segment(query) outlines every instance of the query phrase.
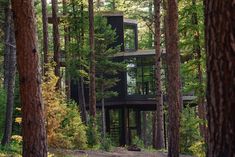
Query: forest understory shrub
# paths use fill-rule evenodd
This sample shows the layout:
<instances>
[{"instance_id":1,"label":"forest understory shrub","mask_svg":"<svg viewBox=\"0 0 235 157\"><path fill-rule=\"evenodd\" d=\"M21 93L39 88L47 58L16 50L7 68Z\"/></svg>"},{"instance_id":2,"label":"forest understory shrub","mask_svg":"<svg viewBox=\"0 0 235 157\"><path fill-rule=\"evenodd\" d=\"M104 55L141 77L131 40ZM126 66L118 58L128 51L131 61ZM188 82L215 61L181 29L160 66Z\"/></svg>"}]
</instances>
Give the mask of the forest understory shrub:
<instances>
[{"instance_id":1,"label":"forest understory shrub","mask_svg":"<svg viewBox=\"0 0 235 157\"><path fill-rule=\"evenodd\" d=\"M2 138L3 134L4 123L5 119L5 113L6 99L6 93L4 89L2 88L4 87L0 87L0 129L1 127L0 132L0 138Z\"/></svg>"},{"instance_id":2,"label":"forest understory shrub","mask_svg":"<svg viewBox=\"0 0 235 157\"><path fill-rule=\"evenodd\" d=\"M98 132L97 124L96 119L92 118L90 118L88 122L87 129L87 137L88 147L91 148L99 148L99 142L100 134Z\"/></svg>"},{"instance_id":3,"label":"forest understory shrub","mask_svg":"<svg viewBox=\"0 0 235 157\"><path fill-rule=\"evenodd\" d=\"M200 135L199 128L199 124L203 121L201 120L200 120L196 114L195 108L187 106L187 107L184 108L181 115L181 119L180 136L180 152L184 154L194 155L198 157L205 157L205 145L202 136Z\"/></svg>"},{"instance_id":4,"label":"forest understory shrub","mask_svg":"<svg viewBox=\"0 0 235 157\"><path fill-rule=\"evenodd\" d=\"M105 151L109 151L107 152L111 151L114 145L110 137L106 135L105 137L100 139L100 149Z\"/></svg>"},{"instance_id":5,"label":"forest understory shrub","mask_svg":"<svg viewBox=\"0 0 235 157\"><path fill-rule=\"evenodd\" d=\"M74 102L69 102L65 100L64 94L57 91L56 86L58 79L54 74L53 70L53 66L49 65L48 70L44 79L44 83L42 84L44 104L45 108L46 126L47 133L48 137L48 145L51 147L58 148L75 149L73 148L80 149L85 149L87 146L86 130L86 126L82 122L80 115L80 112L77 106Z\"/></svg>"}]
</instances>

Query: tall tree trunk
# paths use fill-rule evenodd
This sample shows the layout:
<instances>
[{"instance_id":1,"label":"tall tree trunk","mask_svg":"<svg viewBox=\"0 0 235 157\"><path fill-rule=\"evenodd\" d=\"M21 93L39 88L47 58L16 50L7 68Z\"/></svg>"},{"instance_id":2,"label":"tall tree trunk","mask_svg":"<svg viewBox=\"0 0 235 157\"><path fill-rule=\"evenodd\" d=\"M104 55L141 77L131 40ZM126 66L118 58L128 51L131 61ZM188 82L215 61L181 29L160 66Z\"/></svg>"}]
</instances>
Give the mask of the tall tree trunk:
<instances>
[{"instance_id":1,"label":"tall tree trunk","mask_svg":"<svg viewBox=\"0 0 235 157\"><path fill-rule=\"evenodd\" d=\"M101 88L102 101L101 99L102 106L102 130L103 138L107 137L106 136L106 130L105 115L105 106L104 91L104 87L102 83Z\"/></svg>"},{"instance_id":2,"label":"tall tree trunk","mask_svg":"<svg viewBox=\"0 0 235 157\"><path fill-rule=\"evenodd\" d=\"M11 32L11 17L9 5L5 8L5 29L4 27L5 31L4 29L5 34L4 38L5 42L4 53L4 86L5 90L7 90L9 77L9 60L10 48L9 44Z\"/></svg>"},{"instance_id":3,"label":"tall tree trunk","mask_svg":"<svg viewBox=\"0 0 235 157\"><path fill-rule=\"evenodd\" d=\"M234 82L235 74L235 30L235 5L234 0L229 0L225 1L217 0L209 1L211 0L206 0L206 4L205 8L206 14L206 41L207 63L207 90L208 124L209 129L208 152L207 157L234 157L235 155L235 97L235 86Z\"/></svg>"},{"instance_id":4,"label":"tall tree trunk","mask_svg":"<svg viewBox=\"0 0 235 157\"><path fill-rule=\"evenodd\" d=\"M167 14L167 0L163 0L162 3L163 5L164 15L163 19L164 23L164 39L165 47L166 55L169 51L168 44L169 33L168 29ZM169 86L168 84L169 80L168 71L167 58L164 58L163 60L163 64L165 67L164 66L165 71L165 75L166 79L164 83L166 89L166 93L167 93L168 89L169 91ZM166 114L164 114L164 131L165 135L164 136L165 144L165 148L169 147L168 146L167 138L168 136L168 128L166 124L167 123L169 122L169 118L170 117L166 118ZM169 107L169 101L168 99L167 104ZM168 96L167 97L169 96L166 94Z\"/></svg>"},{"instance_id":5,"label":"tall tree trunk","mask_svg":"<svg viewBox=\"0 0 235 157\"><path fill-rule=\"evenodd\" d=\"M58 0L51 0L52 4L52 16L53 32L53 36L54 52L54 60L56 64L55 69L55 75L60 78L58 80L56 87L57 85L57 89L59 89L61 85L60 80L61 82L60 73L60 39L59 28L58 15L57 17L58 11Z\"/></svg>"},{"instance_id":6,"label":"tall tree trunk","mask_svg":"<svg viewBox=\"0 0 235 157\"><path fill-rule=\"evenodd\" d=\"M83 78L79 78L78 81L78 93L79 103L81 111L82 122L83 121L86 125L87 123L87 117L86 106L84 94L84 82Z\"/></svg>"},{"instance_id":7,"label":"tall tree trunk","mask_svg":"<svg viewBox=\"0 0 235 157\"><path fill-rule=\"evenodd\" d=\"M7 102L6 106L5 123L4 132L1 144L4 145L8 144L10 142L12 131L13 114L14 96L15 83L16 65L16 52L15 47L13 47L15 44L14 25L13 24L12 13L10 8L7 9L7 15L5 15L10 17L10 21L9 25L10 29L10 34L6 36L10 36L8 43L12 46L7 46L6 44L6 48L9 47L9 52L8 57L9 55L8 66L7 64L8 68L7 69L9 70L8 75L9 79L8 77L7 94ZM8 33L7 31L6 33Z\"/></svg>"},{"instance_id":8,"label":"tall tree trunk","mask_svg":"<svg viewBox=\"0 0 235 157\"><path fill-rule=\"evenodd\" d=\"M69 28L66 24L64 27L64 46L65 54L65 58L67 58L68 50L69 36L68 32L69 34ZM69 72L66 71L66 93L67 99L70 99L71 91L71 80ZM63 16L66 16L67 12L67 0L63 0L62 2L63 6Z\"/></svg>"},{"instance_id":9,"label":"tall tree trunk","mask_svg":"<svg viewBox=\"0 0 235 157\"><path fill-rule=\"evenodd\" d=\"M43 43L44 59L44 65L48 63L49 62L48 59L48 23L47 8L47 1L45 0L41 0L42 14L43 30ZM46 69L44 66L44 74L46 73Z\"/></svg>"},{"instance_id":10,"label":"tall tree trunk","mask_svg":"<svg viewBox=\"0 0 235 157\"><path fill-rule=\"evenodd\" d=\"M96 71L95 64L96 57L95 59L95 54L94 45L95 47L94 40L94 17L93 4L93 0L88 0L89 2L89 9L88 7L89 13L89 35L90 53L90 80L89 97L89 108L91 117L95 118L96 114L96 85L95 75Z\"/></svg>"},{"instance_id":11,"label":"tall tree trunk","mask_svg":"<svg viewBox=\"0 0 235 157\"><path fill-rule=\"evenodd\" d=\"M36 21L34 9L33 1L19 0L13 0L12 2L14 25L15 23L15 31L17 54L17 62L19 74L20 86L20 98L22 106L22 125L23 147L23 157L47 157L47 140L45 128L45 123L43 110L43 106L40 83L41 85L41 78L39 64L39 54L37 46L37 40Z\"/></svg>"},{"instance_id":12,"label":"tall tree trunk","mask_svg":"<svg viewBox=\"0 0 235 157\"><path fill-rule=\"evenodd\" d=\"M80 76L79 81L80 86L79 93L79 101L81 106L81 110L82 118L83 122L87 124L88 122L86 107L85 97L84 86L84 80L83 76ZM80 70L84 70L84 68L83 68L81 63L83 58L82 53L82 52L84 48L84 23L83 21L85 20L84 17L84 5L82 1L81 6L81 17L82 21L80 34L80 48L81 46L80 51L81 51L79 55L79 63L80 61L79 68Z\"/></svg>"},{"instance_id":13,"label":"tall tree trunk","mask_svg":"<svg viewBox=\"0 0 235 157\"><path fill-rule=\"evenodd\" d=\"M149 35L148 44L148 48L152 49L153 47L153 34L151 28L149 28ZM149 2L149 7L148 5L149 9L149 17L151 23L154 19L153 18L153 1L151 0Z\"/></svg>"},{"instance_id":14,"label":"tall tree trunk","mask_svg":"<svg viewBox=\"0 0 235 157\"><path fill-rule=\"evenodd\" d=\"M169 51L167 53L168 76L169 81L168 84L169 85L168 90L168 105L169 125L168 129L169 131L168 140L168 156L171 157L178 157L179 155L179 137L180 115L180 108L181 104L180 97L180 73L179 75L180 67L180 57L178 47L178 5L176 0L168 0L167 3L167 17L169 38L167 40L168 45L167 46Z\"/></svg>"},{"instance_id":15,"label":"tall tree trunk","mask_svg":"<svg viewBox=\"0 0 235 157\"><path fill-rule=\"evenodd\" d=\"M156 122L155 123L154 129L156 133L153 135L155 135L154 140L155 141L154 146L156 149L160 149L164 148L164 139L163 120L163 96L162 91L161 72L161 59L160 40L160 5L161 1L159 0L154 0L154 8L155 16L154 20L155 28L155 32L154 36L155 42L155 65L156 72L155 70L156 86L156 113L154 118Z\"/></svg>"},{"instance_id":16,"label":"tall tree trunk","mask_svg":"<svg viewBox=\"0 0 235 157\"><path fill-rule=\"evenodd\" d=\"M205 99L204 95L205 93L203 87L203 77L202 70L201 59L201 55L200 38L199 40L200 34L198 28L198 20L197 13L195 10L192 15L192 23L196 29L194 33L194 42L193 49L194 53L197 57L197 61L198 77L199 86L198 95L198 115L201 120L203 120L203 123L199 126L201 135L204 139L206 143L207 140L206 129L206 123L205 125L206 117L205 104L204 99ZM192 7L196 7L196 0L192 0Z\"/></svg>"}]
</instances>

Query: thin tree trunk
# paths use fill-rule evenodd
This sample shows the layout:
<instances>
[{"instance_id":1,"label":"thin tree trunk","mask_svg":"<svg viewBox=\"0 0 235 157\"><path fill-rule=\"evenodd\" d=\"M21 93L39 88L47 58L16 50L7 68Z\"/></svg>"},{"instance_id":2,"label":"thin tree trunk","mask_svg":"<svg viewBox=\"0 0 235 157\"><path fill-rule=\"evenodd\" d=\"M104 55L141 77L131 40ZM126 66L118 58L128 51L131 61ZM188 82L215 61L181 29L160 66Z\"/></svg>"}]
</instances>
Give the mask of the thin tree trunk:
<instances>
[{"instance_id":1,"label":"thin tree trunk","mask_svg":"<svg viewBox=\"0 0 235 157\"><path fill-rule=\"evenodd\" d=\"M153 47L153 34L151 28L149 28L149 35L148 44L148 48L152 49ZM151 0L149 2L149 17L151 23L154 19L153 18L153 1Z\"/></svg>"},{"instance_id":2,"label":"thin tree trunk","mask_svg":"<svg viewBox=\"0 0 235 157\"><path fill-rule=\"evenodd\" d=\"M64 25L64 42L65 58L66 58L68 53L68 49L69 37L69 29L67 25ZM66 93L67 99L70 99L71 91L71 87L70 89L71 84L71 80L70 75L66 70ZM67 0L62 0L63 8L63 16L66 16L67 12Z\"/></svg>"},{"instance_id":3,"label":"thin tree trunk","mask_svg":"<svg viewBox=\"0 0 235 157\"><path fill-rule=\"evenodd\" d=\"M106 136L106 130L105 115L105 107L104 92L104 88L102 83L101 88L102 101L101 99L102 106L102 128L103 138L107 137Z\"/></svg>"},{"instance_id":4,"label":"thin tree trunk","mask_svg":"<svg viewBox=\"0 0 235 157\"><path fill-rule=\"evenodd\" d=\"M79 78L78 83L78 92L79 104L81 108L81 114L82 120L86 125L87 123L87 117L86 108L84 93L84 85L83 78Z\"/></svg>"},{"instance_id":5,"label":"thin tree trunk","mask_svg":"<svg viewBox=\"0 0 235 157\"><path fill-rule=\"evenodd\" d=\"M84 85L84 77L82 76L80 77L81 85L82 100L82 104L84 109L84 113L83 113L85 117L84 118L86 125L88 122L86 106L85 96ZM84 47L84 42L85 38L84 37L85 32L84 28L85 30L84 26L85 28L84 20L85 22L84 15L84 5L82 2L81 7L81 15L82 21L81 36L81 47L83 51ZM84 70L83 66L82 68L81 66L81 70ZM82 55L81 58L82 59L83 59Z\"/></svg>"},{"instance_id":6,"label":"thin tree trunk","mask_svg":"<svg viewBox=\"0 0 235 157\"><path fill-rule=\"evenodd\" d=\"M125 107L124 108L124 118L123 116L124 120L124 127L125 141L125 145L129 145L130 144L129 137L129 109Z\"/></svg>"},{"instance_id":7,"label":"thin tree trunk","mask_svg":"<svg viewBox=\"0 0 235 157\"><path fill-rule=\"evenodd\" d=\"M89 2L89 8L88 6L89 14L89 36L90 54L90 80L89 97L89 108L91 117L95 118L96 114L96 85L95 75L96 71L95 64L96 57L95 59L95 54L94 45L95 47L94 40L94 17L93 4L93 0L88 0Z\"/></svg>"},{"instance_id":8,"label":"thin tree trunk","mask_svg":"<svg viewBox=\"0 0 235 157\"><path fill-rule=\"evenodd\" d=\"M203 87L203 78L201 62L201 53L200 40L199 38L200 34L198 29L195 30L194 35L194 55L195 53L197 57L197 61L198 77L199 86L198 97L198 115L201 120L203 120L203 123L199 126L201 135L204 139L206 143L207 140L206 129L206 123L205 125L206 117L205 105L204 98L205 100L204 93L205 93ZM195 10L192 15L192 23L196 29L197 28L198 28L198 20L197 13ZM195 7L196 7L196 0L192 0L192 6Z\"/></svg>"},{"instance_id":9,"label":"thin tree trunk","mask_svg":"<svg viewBox=\"0 0 235 157\"><path fill-rule=\"evenodd\" d=\"M41 81L39 63L39 54L37 46L37 42L36 19L34 9L33 1L17 0L13 0L12 3L14 23L15 25L15 31L17 54L17 62L19 74L20 86L20 98L22 106L22 125L23 147L23 157L47 157L47 139L46 135L44 114L43 109L43 105L40 85Z\"/></svg>"},{"instance_id":10,"label":"thin tree trunk","mask_svg":"<svg viewBox=\"0 0 235 157\"><path fill-rule=\"evenodd\" d=\"M176 0L168 0L167 3L167 17L169 38L167 40L167 46L169 51L167 53L168 76L169 81L168 84L169 85L168 92L168 106L169 124L168 131L169 129L168 144L168 156L171 157L179 157L179 137L180 115L180 108L181 104L180 97L180 73L179 75L180 67L180 57L178 47L178 5Z\"/></svg>"},{"instance_id":11,"label":"thin tree trunk","mask_svg":"<svg viewBox=\"0 0 235 157\"><path fill-rule=\"evenodd\" d=\"M44 59L44 65L48 63L49 62L48 57L48 23L47 8L47 1L45 0L41 0L42 14L43 30L43 43ZM44 66L44 76L46 72L46 69Z\"/></svg>"},{"instance_id":12,"label":"thin tree trunk","mask_svg":"<svg viewBox=\"0 0 235 157\"><path fill-rule=\"evenodd\" d=\"M8 144L10 142L12 131L13 114L14 98L15 81L16 67L16 52L15 47L10 47L9 50L8 67L7 69L9 70L8 75L9 79L8 77L7 95L6 113L5 116L5 123L4 132L1 144L4 145ZM9 25L10 29L10 34L6 36L10 36L10 38L8 42L12 45L16 45L15 44L14 25L13 24L12 13L10 8L8 8L7 15L8 16L10 16L10 21Z\"/></svg>"},{"instance_id":13,"label":"thin tree trunk","mask_svg":"<svg viewBox=\"0 0 235 157\"><path fill-rule=\"evenodd\" d=\"M163 96L162 91L161 72L161 60L160 41L160 5L161 1L159 0L154 0L154 8L155 16L154 20L155 28L155 51L155 67L156 89L156 110L155 118L154 118L156 122L154 127L156 131L155 136L155 143L154 145L156 149L160 149L164 148L164 139L163 120Z\"/></svg>"},{"instance_id":14,"label":"thin tree trunk","mask_svg":"<svg viewBox=\"0 0 235 157\"><path fill-rule=\"evenodd\" d=\"M56 64L55 69L55 75L60 78L58 80L56 87L57 85L57 89L59 89L61 85L60 80L61 82L60 73L60 59L59 61L60 57L60 39L59 28L58 15L57 17L58 11L58 1L56 0L51 0L52 4L52 17L53 31L53 35L54 51L54 60Z\"/></svg>"},{"instance_id":15,"label":"thin tree trunk","mask_svg":"<svg viewBox=\"0 0 235 157\"><path fill-rule=\"evenodd\" d=\"M235 86L234 82L235 74L235 29L235 5L234 0L220 1L222 0L206 0L205 13L206 11L206 41L207 63L207 100L209 137L208 144L208 157L234 157L235 155L235 97Z\"/></svg>"},{"instance_id":16,"label":"thin tree trunk","mask_svg":"<svg viewBox=\"0 0 235 157\"><path fill-rule=\"evenodd\" d=\"M9 77L9 68L8 70L9 66L8 67L9 63L9 60L10 48L9 44L11 32L11 17L9 5L5 8L5 35L4 40L5 38L4 56L4 86L5 90L7 90Z\"/></svg>"},{"instance_id":17,"label":"thin tree trunk","mask_svg":"<svg viewBox=\"0 0 235 157\"><path fill-rule=\"evenodd\" d=\"M165 47L166 55L169 51L168 44L169 33L168 29L167 14L167 3L166 1L168 0L163 0L162 5L163 3L164 15L163 19L164 21L164 39ZM163 60L163 65L165 65L164 70L165 68L165 75L166 79L164 83L165 83L166 93L167 99L168 97L168 92L167 92L169 89L169 84L168 86L169 78L168 73L167 57ZM167 139L168 135L169 131L168 133L168 128L166 124L167 123L169 122L169 118L170 117L166 118L166 114L164 114L164 127L165 139L164 137L165 143L165 147L167 150L168 144ZM167 103L169 107L169 100L167 100Z\"/></svg>"}]
</instances>

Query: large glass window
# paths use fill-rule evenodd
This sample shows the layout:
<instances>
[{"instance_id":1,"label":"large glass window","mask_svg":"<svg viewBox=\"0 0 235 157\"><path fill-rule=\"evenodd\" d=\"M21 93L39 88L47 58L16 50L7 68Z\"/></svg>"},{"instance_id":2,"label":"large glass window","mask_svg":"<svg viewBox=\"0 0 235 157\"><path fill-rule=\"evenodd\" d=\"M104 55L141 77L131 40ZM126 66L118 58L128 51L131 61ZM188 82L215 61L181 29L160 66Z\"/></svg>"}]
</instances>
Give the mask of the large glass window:
<instances>
[{"instance_id":1,"label":"large glass window","mask_svg":"<svg viewBox=\"0 0 235 157\"><path fill-rule=\"evenodd\" d=\"M145 56L147 57L135 57L127 59L127 94L130 95L154 95L155 93L155 80L154 73L155 75L154 61L154 57L150 56Z\"/></svg>"}]
</instances>

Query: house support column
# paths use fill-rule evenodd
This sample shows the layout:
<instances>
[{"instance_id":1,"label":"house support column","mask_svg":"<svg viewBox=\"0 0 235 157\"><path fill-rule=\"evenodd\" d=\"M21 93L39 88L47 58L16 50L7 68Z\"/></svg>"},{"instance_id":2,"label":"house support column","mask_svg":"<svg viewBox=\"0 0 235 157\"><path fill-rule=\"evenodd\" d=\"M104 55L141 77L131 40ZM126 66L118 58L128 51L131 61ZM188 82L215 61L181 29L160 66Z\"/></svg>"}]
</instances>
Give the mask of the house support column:
<instances>
[{"instance_id":1,"label":"house support column","mask_svg":"<svg viewBox=\"0 0 235 157\"><path fill-rule=\"evenodd\" d=\"M124 111L123 118L124 122L123 120L124 124L123 122L124 126L124 131L125 145L129 145L129 109L125 107L124 106Z\"/></svg>"},{"instance_id":2,"label":"house support column","mask_svg":"<svg viewBox=\"0 0 235 157\"><path fill-rule=\"evenodd\" d=\"M136 120L137 134L140 139L141 137L141 111L140 110L136 110Z\"/></svg>"}]
</instances>

